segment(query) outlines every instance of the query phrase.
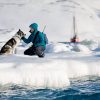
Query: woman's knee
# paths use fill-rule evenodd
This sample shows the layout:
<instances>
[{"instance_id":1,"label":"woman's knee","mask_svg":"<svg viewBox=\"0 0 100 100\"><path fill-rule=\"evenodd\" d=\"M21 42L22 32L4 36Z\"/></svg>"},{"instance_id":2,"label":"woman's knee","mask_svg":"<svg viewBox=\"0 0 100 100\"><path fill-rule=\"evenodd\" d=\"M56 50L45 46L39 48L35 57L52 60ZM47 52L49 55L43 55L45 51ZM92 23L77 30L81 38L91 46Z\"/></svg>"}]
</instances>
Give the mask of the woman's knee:
<instances>
[{"instance_id":1,"label":"woman's knee","mask_svg":"<svg viewBox=\"0 0 100 100\"><path fill-rule=\"evenodd\" d=\"M41 46L36 48L36 53L38 56L39 57L44 57L45 56L44 51L45 50L44 47Z\"/></svg>"}]
</instances>

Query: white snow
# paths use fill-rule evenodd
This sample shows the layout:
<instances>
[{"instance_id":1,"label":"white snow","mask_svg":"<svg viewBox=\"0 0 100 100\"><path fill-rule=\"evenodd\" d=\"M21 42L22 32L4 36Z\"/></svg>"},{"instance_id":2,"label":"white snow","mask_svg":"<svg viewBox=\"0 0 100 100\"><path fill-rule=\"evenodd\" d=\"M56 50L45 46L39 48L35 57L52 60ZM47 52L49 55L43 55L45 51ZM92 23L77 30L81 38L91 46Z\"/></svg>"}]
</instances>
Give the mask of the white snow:
<instances>
[{"instance_id":1,"label":"white snow","mask_svg":"<svg viewBox=\"0 0 100 100\"><path fill-rule=\"evenodd\" d=\"M78 44L73 44L73 50L79 52L84 52L87 53L92 51L88 50L90 49L84 45Z\"/></svg>"},{"instance_id":2,"label":"white snow","mask_svg":"<svg viewBox=\"0 0 100 100\"><path fill-rule=\"evenodd\" d=\"M45 32L49 38L50 42L47 46L45 53L46 53L45 58L39 58L36 56L27 56L23 55L24 51L29 47L24 45L26 44L20 44L16 49L16 54L14 55L4 56L0 56L0 84L4 85L5 84L13 84L28 85L33 87L34 88L64 88L70 85L70 79L84 76L89 75L93 75L100 76L100 66L99 68L100 62L100 34L99 36L100 30L100 20L97 12L100 10L100 1L98 0L64 0L8 0L0 0L0 47L2 47L4 43L14 35L20 27L28 36L29 27L28 29L28 27L31 23L36 22L39 24L39 30L43 31L42 30L45 25L47 26ZM64 44L60 42L67 42L71 38L73 31L72 27L73 21L72 23L73 15L77 16L76 17L77 30L80 40L84 40L81 43L77 44L72 44L70 43Z\"/></svg>"},{"instance_id":3,"label":"white snow","mask_svg":"<svg viewBox=\"0 0 100 100\"><path fill-rule=\"evenodd\" d=\"M94 53L89 52L89 48L88 50L85 46L79 44L79 47L77 43L77 47L79 50L78 52L72 48L75 48L75 45L69 45L69 49L68 47L68 43L67 45L59 43L49 43L48 46L47 50L50 50L46 54L45 58L42 59L37 57L38 56L27 56L23 55L23 53L26 48L21 46L18 47L15 55L4 56L0 56L0 84L4 84L3 85L12 83L13 84L28 85L33 87L34 88L64 88L70 85L70 79L73 78L89 75L95 75L100 76L100 69L99 65L100 63L99 58L94 55L92 54Z\"/></svg>"},{"instance_id":4,"label":"white snow","mask_svg":"<svg viewBox=\"0 0 100 100\"><path fill-rule=\"evenodd\" d=\"M100 61L96 57L88 55L87 57L82 56L84 55L78 56L81 54L72 53L69 57L67 53L62 54L58 55L53 54L52 58L50 55L50 58L48 53L44 59L37 58L35 55L35 57L31 56L33 57L18 55L4 56L0 57L0 84L6 84L10 83L15 84L26 85L33 86L33 88L63 88L70 85L70 78L74 78L83 76L88 75L95 75L100 76L100 66L99 68ZM74 58L72 55L72 54L75 56Z\"/></svg>"},{"instance_id":5,"label":"white snow","mask_svg":"<svg viewBox=\"0 0 100 100\"><path fill-rule=\"evenodd\" d=\"M66 44L56 43L51 43L47 45L46 49L46 53L56 53L61 52L70 51L71 50L71 46L69 45L67 48Z\"/></svg>"}]
</instances>

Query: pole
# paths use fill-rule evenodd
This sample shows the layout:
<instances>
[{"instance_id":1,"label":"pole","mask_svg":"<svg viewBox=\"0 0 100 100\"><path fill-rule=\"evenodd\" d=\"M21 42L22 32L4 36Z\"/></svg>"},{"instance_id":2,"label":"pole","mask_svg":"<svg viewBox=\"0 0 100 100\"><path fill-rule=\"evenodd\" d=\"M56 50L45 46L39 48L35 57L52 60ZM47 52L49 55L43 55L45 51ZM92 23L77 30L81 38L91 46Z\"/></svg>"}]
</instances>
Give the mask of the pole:
<instances>
[{"instance_id":1,"label":"pole","mask_svg":"<svg viewBox=\"0 0 100 100\"><path fill-rule=\"evenodd\" d=\"M76 20L74 15L73 18L73 30L74 36L77 35L76 32Z\"/></svg>"},{"instance_id":2,"label":"pole","mask_svg":"<svg viewBox=\"0 0 100 100\"><path fill-rule=\"evenodd\" d=\"M42 32L44 33L45 29L46 29L46 25L45 25Z\"/></svg>"}]
</instances>

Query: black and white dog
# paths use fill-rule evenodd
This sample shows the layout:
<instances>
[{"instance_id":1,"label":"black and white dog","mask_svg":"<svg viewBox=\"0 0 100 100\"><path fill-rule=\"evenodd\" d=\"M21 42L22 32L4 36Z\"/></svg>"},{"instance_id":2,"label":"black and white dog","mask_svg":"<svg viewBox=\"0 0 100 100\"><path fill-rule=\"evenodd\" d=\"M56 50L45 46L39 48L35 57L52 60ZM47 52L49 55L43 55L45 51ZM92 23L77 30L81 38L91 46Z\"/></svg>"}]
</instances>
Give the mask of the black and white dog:
<instances>
[{"instance_id":1,"label":"black and white dog","mask_svg":"<svg viewBox=\"0 0 100 100\"><path fill-rule=\"evenodd\" d=\"M0 55L6 55L13 54L15 50L15 49L18 45L20 42L23 36L24 38L25 34L19 29L19 31L14 35L16 36L14 36L9 40L7 41L5 45L1 48L0 53Z\"/></svg>"}]
</instances>

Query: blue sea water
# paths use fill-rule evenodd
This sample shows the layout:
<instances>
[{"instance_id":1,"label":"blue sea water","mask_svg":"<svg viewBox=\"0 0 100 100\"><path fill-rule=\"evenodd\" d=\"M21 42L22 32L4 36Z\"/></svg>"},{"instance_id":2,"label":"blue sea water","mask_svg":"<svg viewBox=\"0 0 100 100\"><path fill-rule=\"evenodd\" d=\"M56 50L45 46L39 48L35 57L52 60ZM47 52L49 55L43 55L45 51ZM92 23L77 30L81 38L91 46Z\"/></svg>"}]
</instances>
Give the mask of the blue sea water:
<instances>
[{"instance_id":1,"label":"blue sea water","mask_svg":"<svg viewBox=\"0 0 100 100\"><path fill-rule=\"evenodd\" d=\"M93 76L89 77L91 76L85 76L87 77L82 77L75 79L71 79L71 84L70 86L65 88L66 89L33 89L32 87L24 86L12 85L10 84L2 86L1 84L0 89L0 100L100 100L100 77Z\"/></svg>"}]
</instances>

